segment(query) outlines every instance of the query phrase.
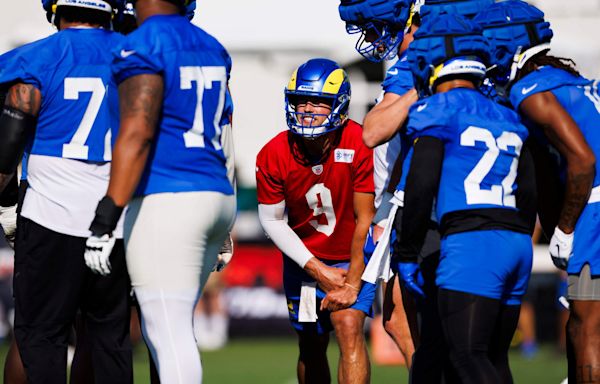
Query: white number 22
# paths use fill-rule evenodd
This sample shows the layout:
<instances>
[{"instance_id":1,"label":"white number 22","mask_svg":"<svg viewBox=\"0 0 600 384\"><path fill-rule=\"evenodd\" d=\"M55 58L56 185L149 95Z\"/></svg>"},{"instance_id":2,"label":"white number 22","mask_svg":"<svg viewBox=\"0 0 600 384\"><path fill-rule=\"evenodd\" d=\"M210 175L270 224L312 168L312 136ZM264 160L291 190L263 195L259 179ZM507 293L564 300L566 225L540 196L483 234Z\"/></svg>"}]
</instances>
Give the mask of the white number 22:
<instances>
[{"instance_id":1,"label":"white number 22","mask_svg":"<svg viewBox=\"0 0 600 384\"><path fill-rule=\"evenodd\" d=\"M313 216L317 217L324 214L327 222L326 224L319 224L318 220L311 220L309 223L318 231L328 236L332 234L335 228L336 222L336 218L333 206L331 192L323 183L317 183L305 194L309 206L313 211ZM321 204L319 207L319 196Z\"/></svg>"},{"instance_id":2,"label":"white number 22","mask_svg":"<svg viewBox=\"0 0 600 384\"><path fill-rule=\"evenodd\" d=\"M519 155L523 144L521 139L515 132L503 132L501 136L495 139L493 135L489 130L482 128L470 126L461 135L460 145L470 147L475 146L475 142L482 142L486 145L487 149L483 156L469 174L464 181L464 187L466 195L467 204L490 204L511 207L516 207L516 199L512 192L512 187L516 179ZM517 156L512 160L508 174L505 176L500 185L492 185L490 190L481 189L481 184L492 168L501 151L508 151L509 147L513 147Z\"/></svg>"},{"instance_id":3,"label":"white number 22","mask_svg":"<svg viewBox=\"0 0 600 384\"><path fill-rule=\"evenodd\" d=\"M215 135L211 140L213 147L217 150L221 150L221 131L220 122L224 106L227 78L226 69L222 66L184 66L180 68L180 90L192 90L193 82L197 83L196 93L197 95L197 101L194 118L193 125L191 129L184 133L184 140L186 148L198 147L205 148L204 135L205 128L204 123L203 96L205 90L213 89L213 83L216 82L220 83L218 104L213 119L213 123Z\"/></svg>"}]
</instances>

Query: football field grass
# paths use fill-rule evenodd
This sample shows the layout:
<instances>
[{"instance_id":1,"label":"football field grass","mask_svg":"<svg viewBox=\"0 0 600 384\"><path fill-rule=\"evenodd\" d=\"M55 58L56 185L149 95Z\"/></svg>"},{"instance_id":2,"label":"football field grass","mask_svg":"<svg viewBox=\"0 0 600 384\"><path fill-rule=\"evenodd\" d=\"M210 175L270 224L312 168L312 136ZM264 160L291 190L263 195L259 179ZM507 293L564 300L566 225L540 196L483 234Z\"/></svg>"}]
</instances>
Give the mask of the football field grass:
<instances>
[{"instance_id":1,"label":"football field grass","mask_svg":"<svg viewBox=\"0 0 600 384\"><path fill-rule=\"evenodd\" d=\"M295 364L297 357L295 340L287 338L265 338L263 339L240 339L231 341L226 347L218 351L202 353L205 383L276 384L296 384L295 373ZM516 383L538 383L559 384L566 375L566 361L564 356L557 354L551 346L543 346L535 358L528 360L521 357L518 351L511 352L511 365L514 377ZM407 373L405 367L372 366L372 383L407 383ZM135 384L149 383L147 356L143 348L137 348L135 355ZM338 354L336 345L332 343L329 349L330 366L336 363ZM4 362L7 348L4 344L0 349L0 361ZM332 382L336 382L334 369L332 369Z\"/></svg>"}]
</instances>

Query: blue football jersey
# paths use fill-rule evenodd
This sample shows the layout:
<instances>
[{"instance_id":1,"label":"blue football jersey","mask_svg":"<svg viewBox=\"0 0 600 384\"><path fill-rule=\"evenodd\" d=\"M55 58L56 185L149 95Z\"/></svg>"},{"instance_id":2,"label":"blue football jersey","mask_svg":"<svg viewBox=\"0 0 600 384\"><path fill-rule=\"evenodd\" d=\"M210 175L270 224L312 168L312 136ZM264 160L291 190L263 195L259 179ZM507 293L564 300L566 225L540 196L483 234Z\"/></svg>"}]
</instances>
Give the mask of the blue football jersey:
<instances>
[{"instance_id":1,"label":"blue football jersey","mask_svg":"<svg viewBox=\"0 0 600 384\"><path fill-rule=\"evenodd\" d=\"M440 93L419 101L411 109L409 114L408 133L413 140L426 136L436 137L444 143L444 154L436 205L436 216L441 221L446 213L470 209L503 208L516 211L516 186L517 169L521 147L528 135L526 127L521 124L518 116L515 112L496 103L483 95L479 91L465 88L458 88L444 93Z\"/></svg>"},{"instance_id":2,"label":"blue football jersey","mask_svg":"<svg viewBox=\"0 0 600 384\"><path fill-rule=\"evenodd\" d=\"M224 47L214 38L179 15L162 15L149 18L135 31L126 37L122 45L114 51L113 72L119 83L133 76L144 74L160 74L164 82L164 90L162 110L149 159L135 195L145 195L164 192L215 191L230 195L234 193L226 172L226 159L221 146L221 132L224 126L230 123L233 106L227 87L231 66L231 59Z\"/></svg>"},{"instance_id":3,"label":"blue football jersey","mask_svg":"<svg viewBox=\"0 0 600 384\"><path fill-rule=\"evenodd\" d=\"M517 111L521 103L528 97L537 93L548 91L552 93L577 124L586 140L596 157L600 157L600 94L598 90L598 80L592 81L579 76L575 76L563 70L549 66L544 66L526 76L513 85L510 94L511 103ZM533 136L540 139L543 144L548 144L540 130L536 126L531 126ZM596 171L593 186L600 186L600 162L596 162L595 171ZM561 175L564 181L566 165L566 161L561 156ZM552 153L558 153L555 149L551 148Z\"/></svg>"},{"instance_id":4,"label":"blue football jersey","mask_svg":"<svg viewBox=\"0 0 600 384\"><path fill-rule=\"evenodd\" d=\"M384 92L389 93L393 93L401 96L414 88L414 83L412 73L409 67L406 51L398 59L396 63L386 72L386 76L382 85Z\"/></svg>"},{"instance_id":5,"label":"blue football jersey","mask_svg":"<svg viewBox=\"0 0 600 384\"><path fill-rule=\"evenodd\" d=\"M118 98L109 96L116 93L116 87L111 73L110 64L112 60L111 50L121 42L122 35L107 30L91 28L69 28L43 39L16 49L7 54L6 60L0 59L0 84L7 86L17 82L34 85L41 93L42 99L35 135L27 151L32 154L98 162L106 162L111 160L111 144L115 137L118 129Z\"/></svg>"}]
</instances>

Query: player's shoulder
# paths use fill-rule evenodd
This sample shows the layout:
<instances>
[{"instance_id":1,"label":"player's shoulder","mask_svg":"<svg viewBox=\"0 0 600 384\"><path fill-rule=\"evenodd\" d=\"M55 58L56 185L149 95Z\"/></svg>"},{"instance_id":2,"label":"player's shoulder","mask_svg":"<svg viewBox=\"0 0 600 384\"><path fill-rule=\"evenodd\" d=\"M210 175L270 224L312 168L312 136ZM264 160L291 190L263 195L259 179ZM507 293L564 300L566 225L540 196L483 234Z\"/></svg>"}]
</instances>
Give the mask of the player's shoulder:
<instances>
[{"instance_id":1,"label":"player's shoulder","mask_svg":"<svg viewBox=\"0 0 600 384\"><path fill-rule=\"evenodd\" d=\"M177 15L158 15L150 18L137 29L128 36L131 40L141 43L151 41L155 42L156 46L148 48L153 48L157 50L166 50L174 48L185 48L189 46L200 47L204 49L225 51L224 46L213 36L199 27L191 23L187 18Z\"/></svg>"},{"instance_id":2,"label":"player's shoulder","mask_svg":"<svg viewBox=\"0 0 600 384\"><path fill-rule=\"evenodd\" d=\"M290 153L290 148L289 139L288 135L290 134L288 130L279 133L268 141L261 149L258 154L257 157L258 160L265 160L276 157L283 153Z\"/></svg>"},{"instance_id":3,"label":"player's shoulder","mask_svg":"<svg viewBox=\"0 0 600 384\"><path fill-rule=\"evenodd\" d=\"M5 64L7 60L25 60L29 62L42 61L56 56L55 50L56 46L62 44L62 37L59 33L55 33L49 36L33 42L25 44L10 51L3 55L4 59L0 59L0 63Z\"/></svg>"},{"instance_id":4,"label":"player's shoulder","mask_svg":"<svg viewBox=\"0 0 600 384\"><path fill-rule=\"evenodd\" d=\"M31 73L38 72L38 68L57 64L55 48L58 40L58 32L45 38L23 45L5 53L0 56L0 84L6 85L19 80L28 79L32 77Z\"/></svg>"},{"instance_id":5,"label":"player's shoulder","mask_svg":"<svg viewBox=\"0 0 600 384\"><path fill-rule=\"evenodd\" d=\"M124 59L129 57L128 52L135 52L138 54L149 54L158 49L160 40L155 33L158 28L155 24L150 22L152 19L151 17L149 20L143 23L136 29L120 40L120 44L116 46L115 53L120 53L122 49L126 55L119 55Z\"/></svg>"},{"instance_id":6,"label":"player's shoulder","mask_svg":"<svg viewBox=\"0 0 600 384\"><path fill-rule=\"evenodd\" d=\"M362 139L363 128L359 123L353 120L349 119L348 120L343 128L340 142L338 146L350 147L354 149L360 149L367 148Z\"/></svg>"},{"instance_id":7,"label":"player's shoulder","mask_svg":"<svg viewBox=\"0 0 600 384\"><path fill-rule=\"evenodd\" d=\"M344 129L344 133L346 136L353 137L362 137L362 131L363 129L361 124L351 119L348 119L343 129Z\"/></svg>"},{"instance_id":8,"label":"player's shoulder","mask_svg":"<svg viewBox=\"0 0 600 384\"><path fill-rule=\"evenodd\" d=\"M401 55L394 65L387 71L382 86L384 92L402 95L412 89L414 85L412 74L409 67L406 55Z\"/></svg>"},{"instance_id":9,"label":"player's shoulder","mask_svg":"<svg viewBox=\"0 0 600 384\"><path fill-rule=\"evenodd\" d=\"M407 128L407 134L412 137L421 133L433 127L442 127L448 124L449 117L455 113L456 106L448 96L448 92L444 93L439 93L423 99L420 99L410 107Z\"/></svg>"},{"instance_id":10,"label":"player's shoulder","mask_svg":"<svg viewBox=\"0 0 600 384\"><path fill-rule=\"evenodd\" d=\"M510 102L517 111L521 103L528 97L542 92L551 91L557 88L565 86L583 86L589 84L591 81L583 77L572 74L562 69L549 66L543 66L521 78L511 87L510 94Z\"/></svg>"}]
</instances>

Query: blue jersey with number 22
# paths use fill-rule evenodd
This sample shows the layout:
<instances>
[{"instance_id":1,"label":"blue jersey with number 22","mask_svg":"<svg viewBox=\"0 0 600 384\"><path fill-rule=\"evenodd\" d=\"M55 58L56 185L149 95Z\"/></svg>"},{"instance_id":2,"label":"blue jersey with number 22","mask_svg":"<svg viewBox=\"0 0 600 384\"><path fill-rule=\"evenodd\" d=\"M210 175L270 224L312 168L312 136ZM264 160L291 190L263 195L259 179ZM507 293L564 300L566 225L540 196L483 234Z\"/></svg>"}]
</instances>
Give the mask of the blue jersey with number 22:
<instances>
[{"instance_id":1,"label":"blue jersey with number 22","mask_svg":"<svg viewBox=\"0 0 600 384\"><path fill-rule=\"evenodd\" d=\"M419 101L410 109L408 128L408 133L413 140L426 136L436 137L444 143L444 156L437 199L436 215L439 220L448 212L472 209L495 208L516 209L516 180L519 157L523 143L528 135L528 131L519 121L519 117L515 112L496 103L484 96L479 91L465 88L458 88L444 93L440 93Z\"/></svg>"}]
</instances>

